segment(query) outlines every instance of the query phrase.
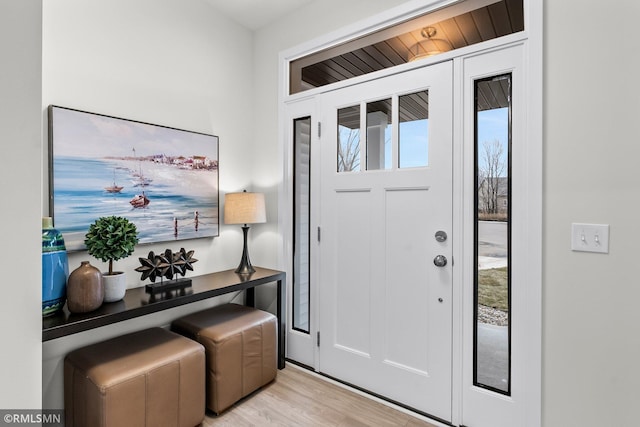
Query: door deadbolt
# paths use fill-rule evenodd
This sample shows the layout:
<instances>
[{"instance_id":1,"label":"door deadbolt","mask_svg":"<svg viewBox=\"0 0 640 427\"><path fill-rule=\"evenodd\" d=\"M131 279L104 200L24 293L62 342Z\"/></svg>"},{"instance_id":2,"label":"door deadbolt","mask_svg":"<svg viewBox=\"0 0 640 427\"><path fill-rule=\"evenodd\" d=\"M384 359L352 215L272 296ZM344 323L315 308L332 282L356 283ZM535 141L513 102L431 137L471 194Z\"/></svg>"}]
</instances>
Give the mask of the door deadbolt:
<instances>
[{"instance_id":1,"label":"door deadbolt","mask_svg":"<svg viewBox=\"0 0 640 427\"><path fill-rule=\"evenodd\" d=\"M435 238L437 242L445 242L447 239L447 233L444 231L440 230L435 233Z\"/></svg>"}]
</instances>

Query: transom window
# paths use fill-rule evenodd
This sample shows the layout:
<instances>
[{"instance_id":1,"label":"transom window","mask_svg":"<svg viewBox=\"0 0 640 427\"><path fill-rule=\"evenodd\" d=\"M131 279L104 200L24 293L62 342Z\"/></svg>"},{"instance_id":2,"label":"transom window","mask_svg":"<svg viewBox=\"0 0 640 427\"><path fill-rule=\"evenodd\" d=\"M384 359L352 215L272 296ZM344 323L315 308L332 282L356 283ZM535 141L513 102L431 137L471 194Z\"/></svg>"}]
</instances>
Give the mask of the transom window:
<instances>
[{"instance_id":1,"label":"transom window","mask_svg":"<svg viewBox=\"0 0 640 427\"><path fill-rule=\"evenodd\" d=\"M468 0L446 7L341 44L289 62L290 74L289 94L294 94L413 61L434 56L442 53L522 31L524 30L523 0L498 0L491 2L481 2Z\"/></svg>"}]
</instances>

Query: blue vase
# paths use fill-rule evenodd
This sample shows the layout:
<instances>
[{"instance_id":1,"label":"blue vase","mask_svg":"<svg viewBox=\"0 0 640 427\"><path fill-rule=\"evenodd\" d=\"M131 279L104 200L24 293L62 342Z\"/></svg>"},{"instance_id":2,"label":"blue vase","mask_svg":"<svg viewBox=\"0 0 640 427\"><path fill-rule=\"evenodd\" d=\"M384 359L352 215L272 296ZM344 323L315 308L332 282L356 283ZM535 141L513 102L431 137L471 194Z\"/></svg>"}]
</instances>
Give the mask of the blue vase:
<instances>
[{"instance_id":1,"label":"blue vase","mask_svg":"<svg viewBox=\"0 0 640 427\"><path fill-rule=\"evenodd\" d=\"M61 233L53 227L52 217L44 217L42 221L42 312L43 316L51 315L61 310L65 303L66 299L66 287L68 275L68 261L67 254L63 237Z\"/></svg>"}]
</instances>

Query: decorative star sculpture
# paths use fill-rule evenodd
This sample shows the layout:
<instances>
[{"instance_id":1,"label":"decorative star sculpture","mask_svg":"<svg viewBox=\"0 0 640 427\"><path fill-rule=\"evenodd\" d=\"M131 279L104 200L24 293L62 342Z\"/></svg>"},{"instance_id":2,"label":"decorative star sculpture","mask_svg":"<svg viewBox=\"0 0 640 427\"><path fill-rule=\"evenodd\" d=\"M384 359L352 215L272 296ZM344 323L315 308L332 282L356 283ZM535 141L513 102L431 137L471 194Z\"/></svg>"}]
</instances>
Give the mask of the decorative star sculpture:
<instances>
[{"instance_id":1,"label":"decorative star sculpture","mask_svg":"<svg viewBox=\"0 0 640 427\"><path fill-rule=\"evenodd\" d=\"M179 254L180 252L180 257L184 264L183 265L184 269L182 275L186 274L186 270L188 270L193 271L193 267L192 264L196 263L198 260L194 258L193 257L194 252L195 251L191 250L187 252L184 248L181 248Z\"/></svg>"},{"instance_id":2,"label":"decorative star sculpture","mask_svg":"<svg viewBox=\"0 0 640 427\"><path fill-rule=\"evenodd\" d=\"M179 275L184 276L187 270L193 271L193 264L199 260L193 258L194 250L187 251L182 247L179 252L173 253L170 249L166 249L163 254L156 254L152 251L150 251L147 258L138 258L141 265L134 270L140 272L142 281L148 279L155 283L156 278L166 278L170 280Z\"/></svg>"},{"instance_id":3,"label":"decorative star sculpture","mask_svg":"<svg viewBox=\"0 0 640 427\"><path fill-rule=\"evenodd\" d=\"M162 277L165 273L169 265L164 261L162 257L155 255L153 251L150 251L147 258L140 257L139 261L142 265L134 270L142 273L141 278L142 282L148 278L154 283L157 277Z\"/></svg>"},{"instance_id":4,"label":"decorative star sculpture","mask_svg":"<svg viewBox=\"0 0 640 427\"><path fill-rule=\"evenodd\" d=\"M167 264L167 268L164 273L164 277L170 280L173 279L174 275L184 275L185 273L183 268L184 262L181 261L180 257L180 253L172 253L171 249L166 249L164 254L159 256L163 262Z\"/></svg>"}]
</instances>

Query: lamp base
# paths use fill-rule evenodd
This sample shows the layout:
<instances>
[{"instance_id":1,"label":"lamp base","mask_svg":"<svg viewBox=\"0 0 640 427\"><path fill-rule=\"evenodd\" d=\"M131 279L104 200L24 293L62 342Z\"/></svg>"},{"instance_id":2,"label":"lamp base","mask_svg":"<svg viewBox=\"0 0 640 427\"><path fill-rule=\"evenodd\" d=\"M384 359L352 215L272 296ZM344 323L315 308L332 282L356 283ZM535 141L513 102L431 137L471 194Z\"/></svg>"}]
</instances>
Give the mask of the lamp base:
<instances>
[{"instance_id":1,"label":"lamp base","mask_svg":"<svg viewBox=\"0 0 640 427\"><path fill-rule=\"evenodd\" d=\"M240 274L251 274L255 272L255 269L251 266L250 262L249 264L245 264L241 263L235 271L235 273Z\"/></svg>"},{"instance_id":2,"label":"lamp base","mask_svg":"<svg viewBox=\"0 0 640 427\"><path fill-rule=\"evenodd\" d=\"M249 258L247 242L249 228L246 224L242 227L244 239L243 251L240 263L234 273L241 274L250 274L255 272L255 270L252 266Z\"/></svg>"}]
</instances>

